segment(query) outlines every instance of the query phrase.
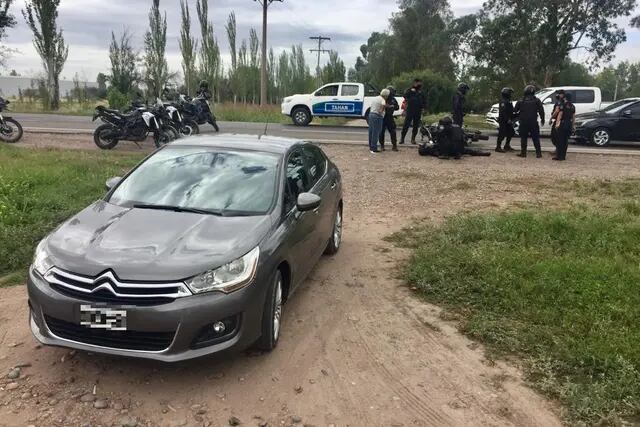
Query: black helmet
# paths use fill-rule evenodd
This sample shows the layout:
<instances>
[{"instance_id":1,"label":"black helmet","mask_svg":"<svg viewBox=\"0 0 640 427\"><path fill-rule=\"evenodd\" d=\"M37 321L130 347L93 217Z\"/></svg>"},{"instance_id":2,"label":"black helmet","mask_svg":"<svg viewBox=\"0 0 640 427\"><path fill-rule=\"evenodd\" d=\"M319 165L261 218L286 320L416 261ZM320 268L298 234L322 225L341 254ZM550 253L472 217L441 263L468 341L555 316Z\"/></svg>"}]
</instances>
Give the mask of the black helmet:
<instances>
[{"instance_id":1,"label":"black helmet","mask_svg":"<svg viewBox=\"0 0 640 427\"><path fill-rule=\"evenodd\" d=\"M208 89L209 84L208 83L206 80L202 80L199 85L200 88L203 89Z\"/></svg>"},{"instance_id":2,"label":"black helmet","mask_svg":"<svg viewBox=\"0 0 640 427\"><path fill-rule=\"evenodd\" d=\"M396 92L396 88L392 85L388 85L386 88L390 93L393 96L395 96Z\"/></svg>"},{"instance_id":3,"label":"black helmet","mask_svg":"<svg viewBox=\"0 0 640 427\"><path fill-rule=\"evenodd\" d=\"M453 121L451 117L450 116L446 116L442 118L441 118L439 122L439 125L444 127L448 127L452 125L453 123Z\"/></svg>"},{"instance_id":4,"label":"black helmet","mask_svg":"<svg viewBox=\"0 0 640 427\"><path fill-rule=\"evenodd\" d=\"M501 91L502 96L508 99L510 99L514 91L511 87L504 87Z\"/></svg>"},{"instance_id":5,"label":"black helmet","mask_svg":"<svg viewBox=\"0 0 640 427\"><path fill-rule=\"evenodd\" d=\"M466 94L470 88L469 85L463 82L459 83L457 88L459 92L463 93L461 94Z\"/></svg>"},{"instance_id":6,"label":"black helmet","mask_svg":"<svg viewBox=\"0 0 640 427\"><path fill-rule=\"evenodd\" d=\"M531 85L527 85L524 90L524 94L525 96L530 95L534 95L536 91L536 90L535 86Z\"/></svg>"}]
</instances>

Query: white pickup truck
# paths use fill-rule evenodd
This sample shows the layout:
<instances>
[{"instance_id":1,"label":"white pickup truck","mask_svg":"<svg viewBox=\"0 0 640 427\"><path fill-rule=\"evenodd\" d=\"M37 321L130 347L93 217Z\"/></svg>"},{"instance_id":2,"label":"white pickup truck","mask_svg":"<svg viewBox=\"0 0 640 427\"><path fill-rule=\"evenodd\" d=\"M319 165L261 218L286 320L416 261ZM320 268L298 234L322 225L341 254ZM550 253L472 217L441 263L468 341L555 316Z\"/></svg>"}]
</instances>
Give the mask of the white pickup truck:
<instances>
[{"instance_id":1,"label":"white pickup truck","mask_svg":"<svg viewBox=\"0 0 640 427\"><path fill-rule=\"evenodd\" d=\"M570 93L572 97L572 101L576 108L576 114L592 112L599 110L607 106L610 103L602 103L602 97L600 88L594 87L568 86L562 87L552 87L543 89L534 94L542 101L545 112L545 125L540 129L544 133L550 133L551 129L549 123L555 102L555 96L558 90L563 89L566 93ZM486 123L499 128L498 122L499 105L496 103L486 115ZM517 121L516 123L516 132L517 130Z\"/></svg>"},{"instance_id":2,"label":"white pickup truck","mask_svg":"<svg viewBox=\"0 0 640 427\"><path fill-rule=\"evenodd\" d=\"M283 101L281 106L283 114L291 117L294 124L300 126L306 126L316 117L331 117L362 118L366 120L368 116L372 99L380 94L380 90L369 84L345 82L327 84L310 94L299 94L287 97ZM403 97L396 97L398 104L402 105ZM402 115L401 110L397 110L395 115Z\"/></svg>"}]
</instances>

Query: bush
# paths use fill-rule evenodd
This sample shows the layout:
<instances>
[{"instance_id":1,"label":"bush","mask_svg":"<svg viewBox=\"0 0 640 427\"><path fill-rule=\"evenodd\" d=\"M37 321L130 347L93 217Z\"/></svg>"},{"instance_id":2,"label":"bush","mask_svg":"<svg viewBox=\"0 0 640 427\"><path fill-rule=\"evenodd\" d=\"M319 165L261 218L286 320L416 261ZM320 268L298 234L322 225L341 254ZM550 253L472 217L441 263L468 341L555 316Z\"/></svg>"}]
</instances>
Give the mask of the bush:
<instances>
[{"instance_id":1,"label":"bush","mask_svg":"<svg viewBox=\"0 0 640 427\"><path fill-rule=\"evenodd\" d=\"M411 86L415 78L419 78L423 80L424 86L424 90L427 96L427 112L432 113L451 112L452 100L455 90L456 84L452 79L445 77L430 70L416 70L418 71L407 72L393 78L392 83L396 88L400 96Z\"/></svg>"},{"instance_id":2,"label":"bush","mask_svg":"<svg viewBox=\"0 0 640 427\"><path fill-rule=\"evenodd\" d=\"M121 109L125 107L130 104L131 100L129 95L125 94L114 88L110 88L108 92L107 97L110 108L117 109Z\"/></svg>"}]
</instances>

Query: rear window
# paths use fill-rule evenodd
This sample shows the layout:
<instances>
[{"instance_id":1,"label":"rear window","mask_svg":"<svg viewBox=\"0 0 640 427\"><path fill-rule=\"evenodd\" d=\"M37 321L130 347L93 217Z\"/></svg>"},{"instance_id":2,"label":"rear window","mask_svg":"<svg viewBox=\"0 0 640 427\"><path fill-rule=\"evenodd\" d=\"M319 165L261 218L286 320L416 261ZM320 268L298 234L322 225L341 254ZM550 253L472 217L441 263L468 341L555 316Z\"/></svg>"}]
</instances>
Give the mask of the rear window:
<instances>
[{"instance_id":1,"label":"rear window","mask_svg":"<svg viewBox=\"0 0 640 427\"><path fill-rule=\"evenodd\" d=\"M591 90L575 90L577 91L570 91L573 92L573 104L589 104L595 102L595 91Z\"/></svg>"}]
</instances>

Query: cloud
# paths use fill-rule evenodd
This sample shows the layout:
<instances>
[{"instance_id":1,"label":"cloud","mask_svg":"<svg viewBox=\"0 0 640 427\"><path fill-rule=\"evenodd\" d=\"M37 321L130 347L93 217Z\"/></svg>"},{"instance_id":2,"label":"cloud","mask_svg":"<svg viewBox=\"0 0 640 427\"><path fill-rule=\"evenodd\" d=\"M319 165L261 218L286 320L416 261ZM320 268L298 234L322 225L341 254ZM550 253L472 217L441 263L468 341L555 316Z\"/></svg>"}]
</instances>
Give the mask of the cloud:
<instances>
[{"instance_id":1,"label":"cloud","mask_svg":"<svg viewBox=\"0 0 640 427\"><path fill-rule=\"evenodd\" d=\"M316 57L308 50L317 46L308 37L318 35L332 37L323 48L337 50L348 66L352 65L359 53L359 45L364 44L372 32L387 30L389 17L397 10L397 0L286 0L273 3L269 10L269 44L277 53L295 44L303 44L310 64L315 64ZM105 72L108 68L107 53L111 31L120 32L126 27L133 33L135 45L142 51L142 40L148 24L148 13L151 0L65 0L60 3L59 23L70 46L69 58L62 75L70 77L77 73L92 79L100 72ZM256 28L260 35L262 18L260 4L250 0L209 0L209 17L213 22L224 60L229 58L224 24L230 11L235 11L238 24L238 39L247 38L251 27ZM41 68L40 60L32 45L32 36L20 12L24 5L24 0L16 0L12 8L19 25L10 30L6 45L22 52L10 59L8 66L24 74L28 74ZM168 29L167 54L170 68L175 71L181 70L178 43L180 20L180 10L178 0L161 0L161 8L167 13ZM632 30L627 44L618 50L618 59L640 59L638 31ZM457 16L475 12L481 8L483 0L451 0L452 9ZM191 11L193 32L199 32L194 0L188 0Z\"/></svg>"}]
</instances>

